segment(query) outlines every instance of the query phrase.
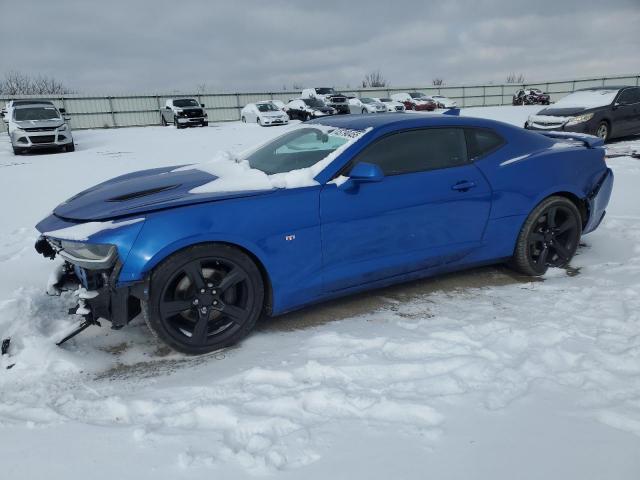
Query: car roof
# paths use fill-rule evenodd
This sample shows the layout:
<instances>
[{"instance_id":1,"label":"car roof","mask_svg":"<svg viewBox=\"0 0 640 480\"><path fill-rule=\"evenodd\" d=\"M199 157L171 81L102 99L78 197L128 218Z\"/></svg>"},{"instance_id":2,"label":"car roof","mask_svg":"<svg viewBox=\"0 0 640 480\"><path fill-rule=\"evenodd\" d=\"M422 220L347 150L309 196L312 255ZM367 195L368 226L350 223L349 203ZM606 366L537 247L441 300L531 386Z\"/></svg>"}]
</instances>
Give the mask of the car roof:
<instances>
[{"instance_id":1,"label":"car roof","mask_svg":"<svg viewBox=\"0 0 640 480\"><path fill-rule=\"evenodd\" d=\"M600 90L620 90L626 88L635 87L632 85L610 85L612 86L607 86L591 87L580 89L574 91L581 91Z\"/></svg>"},{"instance_id":2,"label":"car roof","mask_svg":"<svg viewBox=\"0 0 640 480\"><path fill-rule=\"evenodd\" d=\"M15 100L12 100L12 106L16 107L18 106L27 105L40 104L44 104L53 105L53 102L51 100L41 99L19 99Z\"/></svg>"},{"instance_id":3,"label":"car roof","mask_svg":"<svg viewBox=\"0 0 640 480\"><path fill-rule=\"evenodd\" d=\"M56 107L50 102L32 102L32 103L16 105L12 107L17 110L22 109L24 109L36 107Z\"/></svg>"},{"instance_id":4,"label":"car roof","mask_svg":"<svg viewBox=\"0 0 640 480\"><path fill-rule=\"evenodd\" d=\"M396 113L352 115L339 115L324 117L312 120L306 123L311 124L315 123L333 127L357 130L364 130L369 128L376 129L380 129L386 127L399 130L407 128L449 125L456 126L497 127L512 127L507 124L493 120L465 116L445 115L438 113L424 113L416 114L400 112Z\"/></svg>"}]
</instances>

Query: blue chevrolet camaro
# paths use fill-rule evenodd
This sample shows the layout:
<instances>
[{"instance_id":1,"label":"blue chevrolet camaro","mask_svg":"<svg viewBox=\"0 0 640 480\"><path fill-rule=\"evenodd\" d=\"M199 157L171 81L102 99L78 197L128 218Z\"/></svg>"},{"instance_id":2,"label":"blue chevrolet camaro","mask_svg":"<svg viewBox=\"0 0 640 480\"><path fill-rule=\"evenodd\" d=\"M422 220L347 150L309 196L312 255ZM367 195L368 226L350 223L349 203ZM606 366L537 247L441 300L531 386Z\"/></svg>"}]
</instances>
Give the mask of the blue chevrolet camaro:
<instances>
[{"instance_id":1,"label":"blue chevrolet camaro","mask_svg":"<svg viewBox=\"0 0 640 480\"><path fill-rule=\"evenodd\" d=\"M154 334L176 350L195 355L234 344L248 334L261 314L276 315L327 299L444 272L505 261L524 274L541 276L549 266L565 267L575 253L581 235L593 231L602 220L612 190L613 174L605 165L602 141L594 137L549 132L541 134L491 120L449 115L389 114L381 115L334 116L305 123L240 156L226 155L207 163L133 172L97 185L67 200L36 226L42 234L35 247L44 256L64 258L55 288L77 288L79 303L72 311L90 321L105 317L118 329L141 313Z\"/></svg>"}]
</instances>

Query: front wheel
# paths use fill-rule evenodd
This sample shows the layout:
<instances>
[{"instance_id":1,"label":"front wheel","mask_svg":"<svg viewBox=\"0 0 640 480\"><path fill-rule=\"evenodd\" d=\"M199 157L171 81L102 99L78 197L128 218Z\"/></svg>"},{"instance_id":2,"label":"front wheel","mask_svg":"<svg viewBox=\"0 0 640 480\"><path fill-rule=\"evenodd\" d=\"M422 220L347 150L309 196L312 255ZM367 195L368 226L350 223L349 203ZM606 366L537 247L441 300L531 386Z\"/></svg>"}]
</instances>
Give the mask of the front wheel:
<instances>
[{"instance_id":1,"label":"front wheel","mask_svg":"<svg viewBox=\"0 0 640 480\"><path fill-rule=\"evenodd\" d=\"M262 311L264 299L264 286L259 269L249 256L237 249L227 245L213 244L204 244L191 247L174 254L153 271L150 280L150 291L148 300L143 302L143 315L151 331L173 349L188 354L203 354L233 345L246 336L254 326Z\"/></svg>"},{"instance_id":2,"label":"front wheel","mask_svg":"<svg viewBox=\"0 0 640 480\"><path fill-rule=\"evenodd\" d=\"M66 152L74 152L75 150L75 146L73 140L72 142L66 145L65 148Z\"/></svg>"},{"instance_id":3,"label":"front wheel","mask_svg":"<svg viewBox=\"0 0 640 480\"><path fill-rule=\"evenodd\" d=\"M609 129L609 124L605 121L601 121L596 130L596 136L600 137L605 143L608 139L610 134Z\"/></svg>"},{"instance_id":4,"label":"front wheel","mask_svg":"<svg viewBox=\"0 0 640 480\"><path fill-rule=\"evenodd\" d=\"M541 202L530 214L524 224L519 235L511 264L517 270L527 275L534 276L543 275L549 267L564 267L570 262L577 249L582 231L582 217L576 205L570 200L564 197L552 196Z\"/></svg>"},{"instance_id":5,"label":"front wheel","mask_svg":"<svg viewBox=\"0 0 640 480\"><path fill-rule=\"evenodd\" d=\"M14 155L20 155L24 153L24 150L20 148L16 147L13 147L13 151Z\"/></svg>"}]
</instances>

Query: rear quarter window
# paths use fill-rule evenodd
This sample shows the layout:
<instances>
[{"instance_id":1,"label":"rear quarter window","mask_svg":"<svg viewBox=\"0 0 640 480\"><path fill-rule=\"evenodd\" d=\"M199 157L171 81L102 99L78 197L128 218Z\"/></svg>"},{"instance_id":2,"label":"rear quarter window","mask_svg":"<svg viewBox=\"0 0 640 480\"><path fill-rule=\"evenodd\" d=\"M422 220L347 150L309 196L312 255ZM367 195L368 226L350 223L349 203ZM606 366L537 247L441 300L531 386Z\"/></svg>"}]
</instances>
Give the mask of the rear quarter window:
<instances>
[{"instance_id":1,"label":"rear quarter window","mask_svg":"<svg viewBox=\"0 0 640 480\"><path fill-rule=\"evenodd\" d=\"M505 142L503 138L493 130L481 128L467 128L465 131L468 155L470 160L475 160L495 151L501 147Z\"/></svg>"}]
</instances>

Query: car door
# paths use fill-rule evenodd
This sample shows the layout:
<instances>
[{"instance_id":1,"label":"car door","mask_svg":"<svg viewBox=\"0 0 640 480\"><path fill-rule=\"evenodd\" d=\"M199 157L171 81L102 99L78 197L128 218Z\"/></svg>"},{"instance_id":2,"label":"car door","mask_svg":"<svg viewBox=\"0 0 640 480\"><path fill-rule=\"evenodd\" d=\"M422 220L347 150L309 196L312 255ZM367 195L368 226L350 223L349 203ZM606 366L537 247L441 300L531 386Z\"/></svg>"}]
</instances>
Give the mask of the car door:
<instances>
[{"instance_id":1,"label":"car door","mask_svg":"<svg viewBox=\"0 0 640 480\"><path fill-rule=\"evenodd\" d=\"M326 291L336 291L457 261L480 246L490 210L491 189L481 172L468 160L464 132L461 128L424 128L390 134L374 142L355 158L341 175L347 175L351 168L361 162L379 166L385 176L378 182L358 183L355 188L341 188L330 182L321 190L320 205L323 259L323 284Z\"/></svg>"},{"instance_id":2,"label":"car door","mask_svg":"<svg viewBox=\"0 0 640 480\"><path fill-rule=\"evenodd\" d=\"M640 133L640 88L632 87L621 91L614 103L614 119L615 123L613 130L616 135L627 134Z\"/></svg>"}]
</instances>

